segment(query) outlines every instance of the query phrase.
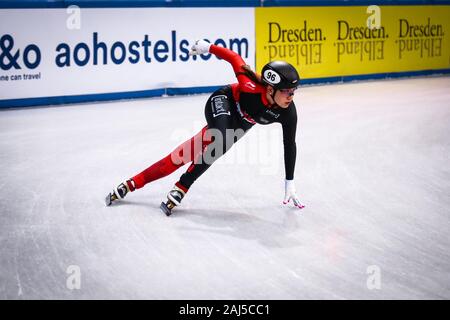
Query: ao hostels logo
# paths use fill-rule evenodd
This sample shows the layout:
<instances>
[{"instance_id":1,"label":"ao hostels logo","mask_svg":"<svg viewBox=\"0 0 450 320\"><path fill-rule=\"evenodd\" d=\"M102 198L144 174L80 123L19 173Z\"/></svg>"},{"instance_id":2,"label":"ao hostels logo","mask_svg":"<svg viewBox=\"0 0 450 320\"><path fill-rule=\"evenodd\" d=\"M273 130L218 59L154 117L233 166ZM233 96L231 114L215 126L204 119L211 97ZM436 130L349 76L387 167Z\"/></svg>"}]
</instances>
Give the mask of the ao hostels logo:
<instances>
[{"instance_id":1,"label":"ao hostels logo","mask_svg":"<svg viewBox=\"0 0 450 320\"><path fill-rule=\"evenodd\" d=\"M41 59L41 52L38 46L34 44L30 44L25 47L21 53L21 48L15 48L14 43L14 38L9 34L5 34L0 39L0 69L7 71L12 68L16 69L20 69L24 66L29 69L34 69L40 65Z\"/></svg>"}]
</instances>

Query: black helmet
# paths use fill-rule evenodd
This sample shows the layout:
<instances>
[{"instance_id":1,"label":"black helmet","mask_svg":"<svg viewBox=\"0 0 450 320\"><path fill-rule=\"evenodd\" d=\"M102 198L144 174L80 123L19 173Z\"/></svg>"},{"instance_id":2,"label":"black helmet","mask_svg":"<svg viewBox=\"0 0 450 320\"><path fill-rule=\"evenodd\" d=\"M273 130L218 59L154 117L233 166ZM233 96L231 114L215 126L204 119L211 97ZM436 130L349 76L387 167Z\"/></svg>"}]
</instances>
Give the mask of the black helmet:
<instances>
[{"instance_id":1,"label":"black helmet","mask_svg":"<svg viewBox=\"0 0 450 320\"><path fill-rule=\"evenodd\" d=\"M299 85L300 77L296 69L290 64L284 61L272 61L264 66L262 70L262 80L264 83L273 87L277 90L280 89L288 89L297 87Z\"/></svg>"}]
</instances>

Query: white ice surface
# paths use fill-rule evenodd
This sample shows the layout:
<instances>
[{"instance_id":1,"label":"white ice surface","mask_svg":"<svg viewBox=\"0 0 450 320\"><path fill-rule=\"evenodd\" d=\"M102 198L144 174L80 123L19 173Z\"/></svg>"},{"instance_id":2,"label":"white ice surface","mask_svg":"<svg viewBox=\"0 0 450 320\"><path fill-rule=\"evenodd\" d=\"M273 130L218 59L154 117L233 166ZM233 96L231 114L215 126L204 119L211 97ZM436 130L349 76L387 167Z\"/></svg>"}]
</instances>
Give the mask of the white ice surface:
<instances>
[{"instance_id":1,"label":"white ice surface","mask_svg":"<svg viewBox=\"0 0 450 320\"><path fill-rule=\"evenodd\" d=\"M284 174L280 125L257 126L196 182L172 217L166 217L159 209L159 205L186 167L127 196L126 200L109 208L104 205L104 196L121 181L139 172L169 152L185 138L203 125L203 110L207 95L187 96L53 107L0 110L0 299L331 299L450 299L450 77L437 77L308 87L302 88L296 97L298 112L296 183L299 195L307 207L303 210L282 206ZM80 266L82 288L70 291L66 285L69 265ZM377 266L380 271L380 289L368 290L368 266Z\"/></svg>"}]
</instances>

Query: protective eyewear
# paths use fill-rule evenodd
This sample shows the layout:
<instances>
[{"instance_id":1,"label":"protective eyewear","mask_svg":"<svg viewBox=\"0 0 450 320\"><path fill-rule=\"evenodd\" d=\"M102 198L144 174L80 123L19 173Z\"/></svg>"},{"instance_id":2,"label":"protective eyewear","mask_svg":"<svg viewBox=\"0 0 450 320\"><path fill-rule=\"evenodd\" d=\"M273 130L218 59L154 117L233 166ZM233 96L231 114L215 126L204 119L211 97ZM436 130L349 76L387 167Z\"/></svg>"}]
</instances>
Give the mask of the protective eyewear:
<instances>
[{"instance_id":1,"label":"protective eyewear","mask_svg":"<svg viewBox=\"0 0 450 320\"><path fill-rule=\"evenodd\" d=\"M293 96L295 92L298 89L296 88L292 88L290 89L279 89L280 92L284 95L289 96Z\"/></svg>"}]
</instances>

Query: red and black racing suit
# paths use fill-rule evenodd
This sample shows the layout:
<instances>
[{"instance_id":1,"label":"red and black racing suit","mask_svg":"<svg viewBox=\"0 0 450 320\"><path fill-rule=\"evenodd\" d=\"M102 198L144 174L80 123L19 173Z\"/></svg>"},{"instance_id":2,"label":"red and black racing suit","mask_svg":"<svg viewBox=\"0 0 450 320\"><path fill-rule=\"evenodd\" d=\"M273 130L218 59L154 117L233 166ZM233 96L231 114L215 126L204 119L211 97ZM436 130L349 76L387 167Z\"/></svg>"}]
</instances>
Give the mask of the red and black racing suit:
<instances>
[{"instance_id":1,"label":"red and black racing suit","mask_svg":"<svg viewBox=\"0 0 450 320\"><path fill-rule=\"evenodd\" d=\"M295 105L292 101L287 108L282 108L275 105L270 105L266 98L266 87L253 81L245 75L243 67L245 63L238 54L226 48L211 45L210 52L230 63L237 77L238 83L226 86L214 92L209 98L205 107L205 116L207 124L199 133L178 147L170 154L136 176L132 178L135 182L136 188L141 188L147 183L168 175L186 163L193 162L176 184L186 192L195 181L209 168L212 162L203 160L211 140L204 139L210 128L221 132L223 139L223 149L214 156L215 161L230 148L242 135L227 135L227 129L240 130L245 133L256 123L265 125L276 122L281 123L283 132L285 175L287 180L293 180L296 158L296 137L297 115ZM195 152L194 141L201 138L201 150ZM191 150L189 155L183 154L183 150Z\"/></svg>"}]
</instances>

